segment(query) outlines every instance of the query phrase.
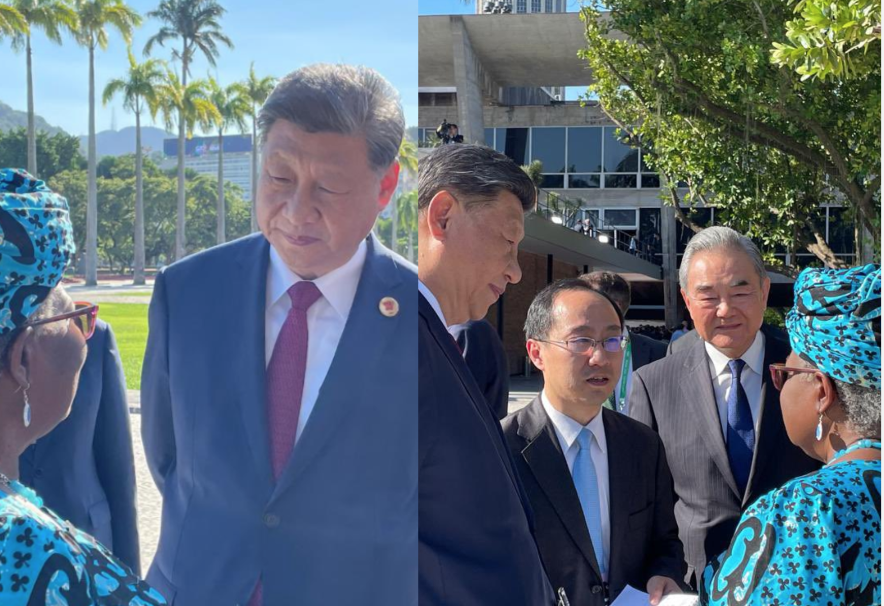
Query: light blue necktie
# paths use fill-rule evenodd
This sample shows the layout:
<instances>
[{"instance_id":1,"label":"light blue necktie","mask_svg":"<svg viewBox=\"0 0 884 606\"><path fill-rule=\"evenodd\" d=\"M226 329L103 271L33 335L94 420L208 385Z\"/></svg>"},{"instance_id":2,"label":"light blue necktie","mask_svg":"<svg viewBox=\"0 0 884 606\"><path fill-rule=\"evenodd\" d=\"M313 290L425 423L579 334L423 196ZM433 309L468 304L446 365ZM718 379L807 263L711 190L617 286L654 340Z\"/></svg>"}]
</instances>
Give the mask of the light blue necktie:
<instances>
[{"instance_id":1,"label":"light blue necktie","mask_svg":"<svg viewBox=\"0 0 884 606\"><path fill-rule=\"evenodd\" d=\"M595 467L591 456L590 447L593 436L589 429L583 428L576 439L579 447L573 466L572 474L574 485L580 501L586 523L592 542L600 572L605 576L607 568L607 561L602 538L602 529L598 483Z\"/></svg>"}]
</instances>

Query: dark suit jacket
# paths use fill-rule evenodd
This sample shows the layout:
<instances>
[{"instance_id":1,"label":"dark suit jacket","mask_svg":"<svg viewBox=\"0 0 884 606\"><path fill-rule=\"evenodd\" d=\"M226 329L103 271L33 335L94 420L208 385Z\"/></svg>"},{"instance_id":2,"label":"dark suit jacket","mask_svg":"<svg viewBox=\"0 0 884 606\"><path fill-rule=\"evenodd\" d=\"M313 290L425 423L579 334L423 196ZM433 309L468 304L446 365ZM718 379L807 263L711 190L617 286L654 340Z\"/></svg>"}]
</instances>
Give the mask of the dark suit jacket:
<instances>
[{"instance_id":1,"label":"dark suit jacket","mask_svg":"<svg viewBox=\"0 0 884 606\"><path fill-rule=\"evenodd\" d=\"M615 599L627 584L644 591L650 576L663 575L680 582L684 575L684 556L673 511L672 481L661 442L654 432L619 413L604 408L602 412L608 450L610 511L610 545L608 583L611 602ZM572 605L603 606L605 602L601 576L576 490L552 422L546 413L538 396L528 406L509 416L501 424L535 514L537 540L545 567L554 586L564 587Z\"/></svg>"},{"instance_id":2,"label":"dark suit jacket","mask_svg":"<svg viewBox=\"0 0 884 606\"><path fill-rule=\"evenodd\" d=\"M312 412L278 481L274 481L270 460L265 389L265 294L270 245L260 233L190 256L160 272L150 306L150 328L142 382L143 439L148 465L163 497L163 518L158 550L147 579L173 606L246 605L260 576L265 606L348 604L412 606L417 602L417 269L368 236L366 258L347 323ZM383 297L393 297L399 302L399 314L387 318L378 308Z\"/></svg>"},{"instance_id":3,"label":"dark suit jacket","mask_svg":"<svg viewBox=\"0 0 884 606\"><path fill-rule=\"evenodd\" d=\"M493 416L450 335L426 299L419 294L418 340L420 389L419 410L419 580L420 606L550 606L555 602L532 533L530 507L517 476L498 422Z\"/></svg>"},{"instance_id":4,"label":"dark suit jacket","mask_svg":"<svg viewBox=\"0 0 884 606\"><path fill-rule=\"evenodd\" d=\"M695 328L688 332L678 339L669 341L666 351L667 355L690 348L696 341L701 339ZM763 323L760 329L767 339L774 339L778 341L785 341L788 345L788 336L786 332L775 326Z\"/></svg>"},{"instance_id":5,"label":"dark suit jacket","mask_svg":"<svg viewBox=\"0 0 884 606\"><path fill-rule=\"evenodd\" d=\"M666 356L667 350L667 346L664 342L642 335L629 332L632 349L632 366L634 371L652 362L659 360Z\"/></svg>"},{"instance_id":6,"label":"dark suit jacket","mask_svg":"<svg viewBox=\"0 0 884 606\"><path fill-rule=\"evenodd\" d=\"M495 328L485 320L478 320L451 327L450 332L455 338L463 353L464 359L493 413L497 419L503 419L508 414L509 386L509 370L505 351Z\"/></svg>"},{"instance_id":7,"label":"dark suit jacket","mask_svg":"<svg viewBox=\"0 0 884 606\"><path fill-rule=\"evenodd\" d=\"M113 332L105 322L99 320L92 338L87 343L87 357L80 376L78 388L69 417L24 452L20 458L20 476L23 483L34 488L48 507L80 529L96 538L140 575L139 537L136 520L136 485L132 441L124 375Z\"/></svg>"},{"instance_id":8,"label":"dark suit jacket","mask_svg":"<svg viewBox=\"0 0 884 606\"><path fill-rule=\"evenodd\" d=\"M783 423L778 391L771 385L769 372L762 372L761 418L756 435L756 448L746 492L740 495L730 467L703 340L697 339L690 348L670 355L635 372L630 400L630 416L657 430L665 446L677 496L675 512L688 566L687 582L694 584L693 574L698 580L707 562L727 548L742 511L757 498L791 479L819 468L820 464L807 456L789 441ZM764 365L784 361L789 352L788 343L771 338L766 339Z\"/></svg>"}]
</instances>

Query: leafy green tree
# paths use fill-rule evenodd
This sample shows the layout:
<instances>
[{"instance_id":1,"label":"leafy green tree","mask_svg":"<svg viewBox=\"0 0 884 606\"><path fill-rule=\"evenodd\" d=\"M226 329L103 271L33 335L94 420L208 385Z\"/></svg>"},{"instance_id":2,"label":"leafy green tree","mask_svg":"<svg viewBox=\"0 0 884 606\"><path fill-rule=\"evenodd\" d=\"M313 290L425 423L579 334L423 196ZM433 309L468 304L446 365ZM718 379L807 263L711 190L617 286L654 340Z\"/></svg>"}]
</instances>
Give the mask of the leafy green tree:
<instances>
[{"instance_id":1,"label":"leafy green tree","mask_svg":"<svg viewBox=\"0 0 884 606\"><path fill-rule=\"evenodd\" d=\"M827 245L816 218L821 202L843 202L858 225L876 234L880 223L880 68L837 85L818 80L802 82L793 71L771 64L770 51L774 41L784 39L790 8L778 1L742 0L724 3L708 0L675 0L668 2L618 0L605 3L610 12L601 13L593 8L583 8L588 46L580 53L592 69L595 82L590 88L630 145L643 148L648 166L661 174L664 195L685 224L691 226L678 205L714 204L721 221L758 240L769 255L778 247L809 250L829 266L843 264ZM685 199L680 199L677 183L687 184Z\"/></svg>"},{"instance_id":2,"label":"leafy green tree","mask_svg":"<svg viewBox=\"0 0 884 606\"><path fill-rule=\"evenodd\" d=\"M44 174L38 173L34 101L33 93L32 36L36 30L42 30L50 41L61 44L61 35L65 31L75 34L78 27L77 15L73 8L64 0L13 0L9 3L27 23L28 28L15 34L13 38L13 48L17 50L25 49L27 72L27 104L28 124L27 169L32 175L47 178Z\"/></svg>"},{"instance_id":3,"label":"leafy green tree","mask_svg":"<svg viewBox=\"0 0 884 606\"><path fill-rule=\"evenodd\" d=\"M251 101L248 95L248 91L242 83L235 83L223 88L211 76L208 80L209 98L217 111L218 116L214 123L218 136L218 196L216 216L216 240L219 245L226 241L226 208L224 196L225 181L224 176L224 131L235 126L242 134L246 129L245 119L251 112Z\"/></svg>"},{"instance_id":4,"label":"leafy green tree","mask_svg":"<svg viewBox=\"0 0 884 606\"><path fill-rule=\"evenodd\" d=\"M786 23L786 43L774 42L772 52L774 63L792 68L805 79L812 78L842 80L859 77L873 70L880 59L881 5L880 0L800 0L793 10L798 17Z\"/></svg>"},{"instance_id":5,"label":"leafy green tree","mask_svg":"<svg viewBox=\"0 0 884 606\"><path fill-rule=\"evenodd\" d=\"M249 76L244 82L251 104L252 138L251 197L252 202L251 219L251 232L257 231L257 222L255 208L257 198L258 168L257 114L259 109L272 91L276 84L276 78L269 76L259 78L256 74L254 68L254 61L250 66Z\"/></svg>"},{"instance_id":6,"label":"leafy green tree","mask_svg":"<svg viewBox=\"0 0 884 606\"><path fill-rule=\"evenodd\" d=\"M89 179L87 213L86 255L86 285L97 285L97 265L98 261L97 244L98 218L96 168L97 161L95 123L95 50L99 48L106 51L108 44L108 27L112 28L119 32L128 45L131 41L132 32L141 22L141 17L137 12L120 0L76 0L76 8L79 21L79 28L76 36L80 44L89 50L89 108L87 158Z\"/></svg>"},{"instance_id":7,"label":"leafy green tree","mask_svg":"<svg viewBox=\"0 0 884 606\"><path fill-rule=\"evenodd\" d=\"M413 176L417 174L418 168L417 148L414 143L404 137L400 144L397 160L403 173ZM391 243L391 248L394 252L398 252L398 237L395 237L399 230L399 204L395 200L391 207L391 220L393 237Z\"/></svg>"},{"instance_id":8,"label":"leafy green tree","mask_svg":"<svg viewBox=\"0 0 884 606\"><path fill-rule=\"evenodd\" d=\"M158 105L157 90L163 78L163 62L156 59L150 59L140 64L136 60L130 49L128 54L129 70L125 78L117 78L108 82L103 92L102 100L105 105L117 94L123 95L124 108L135 114L136 128L135 168L136 190L134 236L134 270L133 283L137 285L145 283L144 207L143 202L143 151L141 141L141 117L145 112Z\"/></svg>"},{"instance_id":9,"label":"leafy green tree","mask_svg":"<svg viewBox=\"0 0 884 606\"><path fill-rule=\"evenodd\" d=\"M154 45L164 46L168 42L176 40L181 44L180 50L173 50L173 59L181 61L181 76L179 80L182 91L188 90L189 68L194 57L198 51L205 57L211 66L215 66L219 53L219 43L233 49L233 43L222 31L220 20L227 10L214 0L162 0L157 9L148 13L148 17L157 19L163 23L159 31L146 42L144 54L149 54ZM177 260L186 255L185 223L185 177L184 156L188 119L182 114L187 111L182 104L178 109L180 113L178 123L178 198L176 243L175 252Z\"/></svg>"},{"instance_id":10,"label":"leafy green tree","mask_svg":"<svg viewBox=\"0 0 884 606\"><path fill-rule=\"evenodd\" d=\"M60 133L50 135L43 131L37 131L36 136L37 162L41 167L41 178L47 181L60 172L71 169L85 168L85 160L82 156L80 149L80 142L78 137ZM0 166L21 168L25 167L27 160L28 139L27 130L23 127L6 131L0 131Z\"/></svg>"}]
</instances>

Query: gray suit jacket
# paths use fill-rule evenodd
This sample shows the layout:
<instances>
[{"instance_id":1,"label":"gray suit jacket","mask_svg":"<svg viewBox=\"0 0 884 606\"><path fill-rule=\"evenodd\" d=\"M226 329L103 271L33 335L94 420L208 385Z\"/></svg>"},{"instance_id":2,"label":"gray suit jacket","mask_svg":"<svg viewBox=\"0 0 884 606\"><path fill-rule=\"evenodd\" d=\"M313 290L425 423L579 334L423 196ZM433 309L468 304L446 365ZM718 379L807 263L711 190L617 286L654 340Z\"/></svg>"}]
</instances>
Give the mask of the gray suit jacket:
<instances>
[{"instance_id":1,"label":"gray suit jacket","mask_svg":"<svg viewBox=\"0 0 884 606\"><path fill-rule=\"evenodd\" d=\"M49 508L98 540L140 576L140 559L136 509L136 484L132 440L124 374L113 332L104 321L99 320L94 334L87 344L88 352L69 417L24 452L20 458L20 476L23 483L34 488Z\"/></svg>"},{"instance_id":2,"label":"gray suit jacket","mask_svg":"<svg viewBox=\"0 0 884 606\"><path fill-rule=\"evenodd\" d=\"M784 428L777 389L770 384L769 372L762 373L761 417L756 436L756 448L746 492L740 495L730 467L703 340L696 339L690 348L670 355L635 372L630 400L630 415L658 432L665 446L677 498L675 513L688 567L687 582L694 587L708 561L727 548L742 511L760 496L789 480L819 468L820 464L807 456L790 442ZM766 338L764 365L784 361L789 351L788 343Z\"/></svg>"},{"instance_id":3,"label":"gray suit jacket","mask_svg":"<svg viewBox=\"0 0 884 606\"><path fill-rule=\"evenodd\" d=\"M417 603L418 447L417 414L417 275L414 267L369 237L367 256L347 325L308 421L278 482L274 481L271 469L265 394L265 291L269 246L261 233L194 255L167 268L158 276L150 309L150 328L142 382L143 437L148 464L163 497L163 519L158 551L147 578L174 606L247 604L258 580L262 580L265 606L349 604L411 606ZM387 318L378 309L383 296L399 301L399 314Z\"/></svg>"},{"instance_id":4,"label":"gray suit jacket","mask_svg":"<svg viewBox=\"0 0 884 606\"><path fill-rule=\"evenodd\" d=\"M663 447L658 437L644 426L612 410L602 409L608 451L610 510L609 598L613 602L627 584L644 591L650 576L661 575L680 581L684 574L684 556L673 511L672 481ZM537 396L528 406L509 416L502 423L504 433L535 515L536 537L545 568L554 587L565 587L571 605L604 606L606 595L595 554L576 490L553 425Z\"/></svg>"}]
</instances>

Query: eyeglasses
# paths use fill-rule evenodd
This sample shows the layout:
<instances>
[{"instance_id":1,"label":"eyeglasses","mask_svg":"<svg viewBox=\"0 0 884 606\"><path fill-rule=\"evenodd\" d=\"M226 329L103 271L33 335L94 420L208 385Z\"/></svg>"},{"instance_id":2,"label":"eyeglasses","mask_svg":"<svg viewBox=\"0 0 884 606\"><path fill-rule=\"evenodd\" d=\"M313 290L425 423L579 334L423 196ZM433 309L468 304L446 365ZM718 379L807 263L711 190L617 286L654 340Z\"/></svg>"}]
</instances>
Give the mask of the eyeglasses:
<instances>
[{"instance_id":1,"label":"eyeglasses","mask_svg":"<svg viewBox=\"0 0 884 606\"><path fill-rule=\"evenodd\" d=\"M29 324L31 326L37 326L67 319L72 320L87 341L93 335L97 320L97 316L99 307L90 303L84 302L75 302L75 310L67 313L35 321Z\"/></svg>"},{"instance_id":2,"label":"eyeglasses","mask_svg":"<svg viewBox=\"0 0 884 606\"><path fill-rule=\"evenodd\" d=\"M607 353L615 353L625 349L627 342L626 337L622 336L612 337L599 341L586 337L579 337L562 341L535 339L538 341L555 345L567 350L572 353L581 355L586 354L594 350L600 345Z\"/></svg>"},{"instance_id":3,"label":"eyeglasses","mask_svg":"<svg viewBox=\"0 0 884 606\"><path fill-rule=\"evenodd\" d=\"M779 391L781 391L786 381L791 378L794 374L801 373L823 374L818 369L808 368L800 368L788 367L783 364L770 364L769 369L773 385Z\"/></svg>"}]
</instances>

